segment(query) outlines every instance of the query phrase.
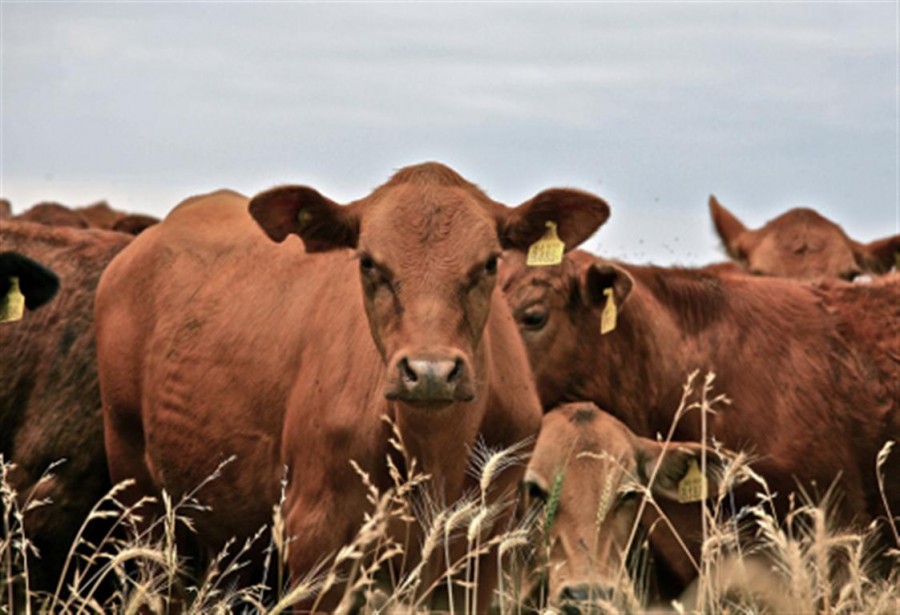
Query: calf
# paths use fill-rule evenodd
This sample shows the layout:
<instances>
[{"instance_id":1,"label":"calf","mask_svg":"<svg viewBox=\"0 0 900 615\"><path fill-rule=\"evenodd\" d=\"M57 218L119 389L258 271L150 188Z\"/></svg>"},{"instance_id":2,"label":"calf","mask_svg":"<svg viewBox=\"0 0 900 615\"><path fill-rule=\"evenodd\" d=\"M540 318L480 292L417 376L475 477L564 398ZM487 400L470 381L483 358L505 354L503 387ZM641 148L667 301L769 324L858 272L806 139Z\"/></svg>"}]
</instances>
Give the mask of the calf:
<instances>
[{"instance_id":1,"label":"calf","mask_svg":"<svg viewBox=\"0 0 900 615\"><path fill-rule=\"evenodd\" d=\"M576 190L548 189L515 209L504 207L444 165L428 163L403 169L370 195L343 207L305 186L279 187L248 199L228 191L188 199L159 225L145 231L112 264L102 280L97 299L98 345L106 442L113 479L136 478L138 494L166 489L179 495L193 489L227 456L238 456L200 495L213 511L196 519L199 538L213 550L233 536L247 536L270 520L285 466L289 479L284 510L287 535L293 537L288 564L296 579L353 537L369 508L364 487L349 462L353 459L382 490L392 484L385 461L390 450L384 416L394 419L408 453L429 476L438 501L452 503L474 484L465 471L468 453L480 434L491 447L507 446L537 432L541 411L517 330L495 279L501 249L523 250L543 236L546 221L557 222L560 238L571 248L585 239L609 216L605 202ZM495 558L481 561L478 606L488 608L495 570ZM514 470L503 474L500 487L518 479ZM332 609L336 597L328 596L318 605Z\"/></svg>"},{"instance_id":2,"label":"calf","mask_svg":"<svg viewBox=\"0 0 900 615\"><path fill-rule=\"evenodd\" d=\"M757 465L785 505L787 492L796 490L795 478L812 493L838 481L843 496L836 511L838 522L863 524L885 515L875 478L875 455L886 440L900 438L900 335L900 285L889 279L873 285L801 285L789 280L713 274L702 271L624 265L574 251L557 267L530 268L514 253L505 258L503 286L526 345L545 409L566 401L589 400L613 413L637 434L646 438L668 431L679 403L686 374L696 369L716 372L716 386L734 401L709 418L709 434L732 450L747 450L761 458ZM686 441L702 441L700 413L689 413L676 425L675 438ZM683 585L694 573L675 549L664 556ZM895 471L888 476L888 499L893 512L900 510L900 478Z\"/></svg>"},{"instance_id":3,"label":"calf","mask_svg":"<svg viewBox=\"0 0 900 615\"><path fill-rule=\"evenodd\" d=\"M773 219L760 229L749 230L711 195L709 203L711 214L715 227L729 256L753 274L801 279L834 278L852 280L862 274L882 274L894 267L900 250L900 235L895 235L864 244L853 240L836 224L809 208L795 208Z\"/></svg>"},{"instance_id":4,"label":"calf","mask_svg":"<svg viewBox=\"0 0 900 615\"><path fill-rule=\"evenodd\" d=\"M40 560L31 564L32 586L41 589L54 589L73 538L89 510L110 486L103 447L99 389L97 379L93 323L93 298L98 281L105 266L132 238L118 233L50 227L26 222L0 221L0 244L49 266L59 278L59 291L53 301L16 323L0 324L0 346L3 350L3 365L0 371L0 454L17 464L10 478L22 501L48 498L50 503L25 513L25 532L40 550ZM52 297L55 283L42 271L43 282L35 288L27 276L19 279L27 308ZM53 469L51 480L39 482L41 475L58 460L66 461ZM5 278L9 256L0 254L0 278Z\"/></svg>"}]
</instances>

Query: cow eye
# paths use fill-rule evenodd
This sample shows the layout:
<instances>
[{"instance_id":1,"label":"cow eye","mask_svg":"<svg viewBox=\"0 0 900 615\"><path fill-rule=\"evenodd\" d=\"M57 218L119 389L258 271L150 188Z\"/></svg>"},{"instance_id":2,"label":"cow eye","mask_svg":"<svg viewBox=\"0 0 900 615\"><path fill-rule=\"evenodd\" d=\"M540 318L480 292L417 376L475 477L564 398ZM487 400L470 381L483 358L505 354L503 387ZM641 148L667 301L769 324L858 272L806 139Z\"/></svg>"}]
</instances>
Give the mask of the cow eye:
<instances>
[{"instance_id":1,"label":"cow eye","mask_svg":"<svg viewBox=\"0 0 900 615\"><path fill-rule=\"evenodd\" d=\"M548 321L549 313L542 307L538 306L534 306L525 311L520 318L521 325L526 329L533 330L538 330L544 327Z\"/></svg>"},{"instance_id":2,"label":"cow eye","mask_svg":"<svg viewBox=\"0 0 900 615\"><path fill-rule=\"evenodd\" d=\"M638 491L631 489L621 492L618 497L617 504L617 508L631 503L636 501L638 496Z\"/></svg>"},{"instance_id":3,"label":"cow eye","mask_svg":"<svg viewBox=\"0 0 900 615\"><path fill-rule=\"evenodd\" d=\"M361 272L370 273L374 271L376 267L374 260L368 255L364 254L359 258Z\"/></svg>"},{"instance_id":4,"label":"cow eye","mask_svg":"<svg viewBox=\"0 0 900 615\"><path fill-rule=\"evenodd\" d=\"M546 503L548 496L547 491L537 483L529 480L530 481L525 481L523 487L529 501L534 502Z\"/></svg>"},{"instance_id":5,"label":"cow eye","mask_svg":"<svg viewBox=\"0 0 900 615\"><path fill-rule=\"evenodd\" d=\"M840 277L847 281L851 282L861 275L861 271L855 270L844 272Z\"/></svg>"},{"instance_id":6,"label":"cow eye","mask_svg":"<svg viewBox=\"0 0 900 615\"><path fill-rule=\"evenodd\" d=\"M486 261L485 266L485 272L490 275L496 274L497 270L498 263L498 259L496 256L492 256Z\"/></svg>"}]
</instances>

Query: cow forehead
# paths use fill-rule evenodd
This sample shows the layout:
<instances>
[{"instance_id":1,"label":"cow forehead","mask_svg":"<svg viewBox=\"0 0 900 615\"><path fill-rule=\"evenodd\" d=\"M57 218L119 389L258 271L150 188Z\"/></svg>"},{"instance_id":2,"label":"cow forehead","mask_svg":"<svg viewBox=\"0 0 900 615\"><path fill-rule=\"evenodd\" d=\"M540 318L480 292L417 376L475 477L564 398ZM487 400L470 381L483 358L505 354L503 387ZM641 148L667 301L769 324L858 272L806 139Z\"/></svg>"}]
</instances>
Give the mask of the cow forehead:
<instances>
[{"instance_id":1,"label":"cow forehead","mask_svg":"<svg viewBox=\"0 0 900 615\"><path fill-rule=\"evenodd\" d=\"M554 409L545 415L532 459L532 466L545 474L558 471L567 466L571 467L574 460L584 458L584 454L606 454L615 459L623 460L633 456L634 450L633 441L626 427L613 417L603 412L580 405L573 404L561 409ZM553 476L544 476L551 480Z\"/></svg>"},{"instance_id":2,"label":"cow forehead","mask_svg":"<svg viewBox=\"0 0 900 615\"><path fill-rule=\"evenodd\" d=\"M463 188L452 186L426 186L402 184L382 194L366 206L361 215L360 248L378 253L381 258L402 257L398 260L414 260L417 256L441 254L447 258L464 261L479 258L484 254L499 250L496 220L486 203Z\"/></svg>"}]
</instances>

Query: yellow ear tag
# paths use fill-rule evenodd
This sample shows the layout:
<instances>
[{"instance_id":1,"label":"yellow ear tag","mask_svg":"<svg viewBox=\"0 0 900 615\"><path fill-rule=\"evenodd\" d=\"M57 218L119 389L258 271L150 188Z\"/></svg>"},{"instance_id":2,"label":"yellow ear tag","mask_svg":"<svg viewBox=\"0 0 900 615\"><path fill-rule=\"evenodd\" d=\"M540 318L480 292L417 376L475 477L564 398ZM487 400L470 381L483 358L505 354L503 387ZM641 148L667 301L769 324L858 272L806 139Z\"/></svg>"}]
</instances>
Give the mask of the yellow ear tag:
<instances>
[{"instance_id":1,"label":"yellow ear tag","mask_svg":"<svg viewBox=\"0 0 900 615\"><path fill-rule=\"evenodd\" d=\"M557 226L556 222L546 221L547 230L543 236L529 247L526 263L529 266L546 266L557 265L562 262L565 248L565 243L557 236Z\"/></svg>"},{"instance_id":2,"label":"yellow ear tag","mask_svg":"<svg viewBox=\"0 0 900 615\"><path fill-rule=\"evenodd\" d=\"M21 320L24 313L25 301L25 297L20 290L18 277L10 277L10 286L6 295L0 302L0 322L8 322Z\"/></svg>"},{"instance_id":3,"label":"yellow ear tag","mask_svg":"<svg viewBox=\"0 0 900 615\"><path fill-rule=\"evenodd\" d=\"M602 336L614 330L616 326L617 316L617 307L615 302L614 289L612 288L604 288L604 294L607 298L605 306L601 315L601 325L600 329Z\"/></svg>"},{"instance_id":4,"label":"yellow ear tag","mask_svg":"<svg viewBox=\"0 0 900 615\"><path fill-rule=\"evenodd\" d=\"M690 459L688 470L678 485L678 498L680 503L687 503L707 500L707 483L706 478L701 472L696 459Z\"/></svg>"}]
</instances>

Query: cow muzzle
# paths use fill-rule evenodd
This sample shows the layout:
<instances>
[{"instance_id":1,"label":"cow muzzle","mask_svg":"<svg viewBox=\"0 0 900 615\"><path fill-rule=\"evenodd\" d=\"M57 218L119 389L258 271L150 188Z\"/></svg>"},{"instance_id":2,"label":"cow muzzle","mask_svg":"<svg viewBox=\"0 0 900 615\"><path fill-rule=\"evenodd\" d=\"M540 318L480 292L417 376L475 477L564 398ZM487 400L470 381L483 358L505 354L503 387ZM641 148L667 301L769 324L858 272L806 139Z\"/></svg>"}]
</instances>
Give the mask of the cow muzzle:
<instances>
[{"instance_id":1,"label":"cow muzzle","mask_svg":"<svg viewBox=\"0 0 900 615\"><path fill-rule=\"evenodd\" d=\"M400 353L388 369L389 375L384 394L388 399L402 401L414 404L439 404L473 400L475 396L469 363L464 356L458 353Z\"/></svg>"},{"instance_id":2,"label":"cow muzzle","mask_svg":"<svg viewBox=\"0 0 900 615\"><path fill-rule=\"evenodd\" d=\"M602 603L611 601L614 594L613 588L597 584L589 584L584 583L576 585L567 585L562 588L558 597L562 612L566 615L576 615L597 614L606 612L602 607Z\"/></svg>"}]
</instances>

